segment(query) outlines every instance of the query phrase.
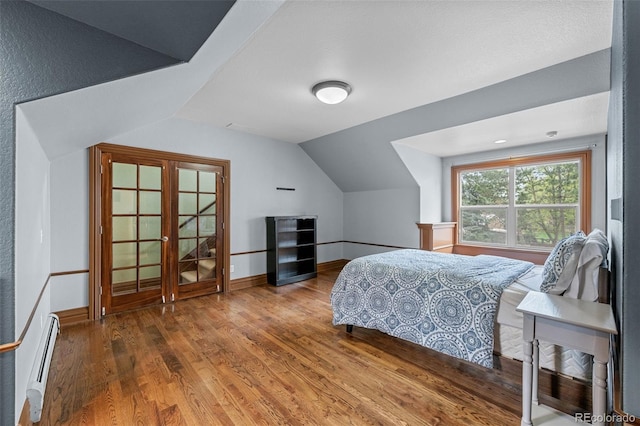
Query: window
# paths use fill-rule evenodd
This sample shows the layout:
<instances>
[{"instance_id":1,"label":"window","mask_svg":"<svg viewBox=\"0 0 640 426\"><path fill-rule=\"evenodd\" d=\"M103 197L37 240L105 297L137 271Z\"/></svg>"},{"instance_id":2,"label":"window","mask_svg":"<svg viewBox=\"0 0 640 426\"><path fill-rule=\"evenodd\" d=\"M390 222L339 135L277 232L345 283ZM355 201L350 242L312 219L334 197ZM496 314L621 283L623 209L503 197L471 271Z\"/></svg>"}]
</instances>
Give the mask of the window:
<instances>
[{"instance_id":1,"label":"window","mask_svg":"<svg viewBox=\"0 0 640 426\"><path fill-rule=\"evenodd\" d=\"M531 250L550 250L561 239L581 229L588 231L590 226L590 151L534 157L518 158L479 164L452 167L452 186L453 214L458 223L458 244L482 245Z\"/></svg>"}]
</instances>

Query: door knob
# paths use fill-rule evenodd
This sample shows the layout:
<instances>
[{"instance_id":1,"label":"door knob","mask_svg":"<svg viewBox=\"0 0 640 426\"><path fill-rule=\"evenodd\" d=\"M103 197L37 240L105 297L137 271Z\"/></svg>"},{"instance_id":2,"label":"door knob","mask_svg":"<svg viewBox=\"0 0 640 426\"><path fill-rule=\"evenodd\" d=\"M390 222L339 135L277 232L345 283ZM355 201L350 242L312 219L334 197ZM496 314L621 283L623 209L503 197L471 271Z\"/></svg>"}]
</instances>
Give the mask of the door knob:
<instances>
[{"instance_id":1,"label":"door knob","mask_svg":"<svg viewBox=\"0 0 640 426\"><path fill-rule=\"evenodd\" d=\"M167 242L169 240L168 236L163 236L163 237L159 239L163 242Z\"/></svg>"}]
</instances>

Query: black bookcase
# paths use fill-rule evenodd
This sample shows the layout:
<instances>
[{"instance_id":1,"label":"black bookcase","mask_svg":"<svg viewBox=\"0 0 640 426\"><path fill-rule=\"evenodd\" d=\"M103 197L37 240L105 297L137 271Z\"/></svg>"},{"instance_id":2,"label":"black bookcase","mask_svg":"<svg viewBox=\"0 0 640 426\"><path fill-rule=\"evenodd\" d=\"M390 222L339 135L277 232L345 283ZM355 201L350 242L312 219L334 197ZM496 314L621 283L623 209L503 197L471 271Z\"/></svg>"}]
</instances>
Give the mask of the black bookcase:
<instances>
[{"instance_id":1,"label":"black bookcase","mask_svg":"<svg viewBox=\"0 0 640 426\"><path fill-rule=\"evenodd\" d=\"M266 217L267 235L267 277L269 283L278 286L317 277L316 236L316 216L274 216Z\"/></svg>"}]
</instances>

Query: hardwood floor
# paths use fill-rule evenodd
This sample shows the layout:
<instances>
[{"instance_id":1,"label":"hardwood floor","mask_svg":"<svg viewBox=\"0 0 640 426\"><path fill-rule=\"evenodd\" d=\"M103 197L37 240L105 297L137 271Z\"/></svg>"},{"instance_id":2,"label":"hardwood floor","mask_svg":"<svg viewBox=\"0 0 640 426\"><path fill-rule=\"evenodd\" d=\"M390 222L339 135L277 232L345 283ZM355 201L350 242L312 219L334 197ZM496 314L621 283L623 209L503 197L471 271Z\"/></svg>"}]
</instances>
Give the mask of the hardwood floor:
<instances>
[{"instance_id":1,"label":"hardwood floor","mask_svg":"<svg viewBox=\"0 0 640 426\"><path fill-rule=\"evenodd\" d=\"M140 425L247 425L347 425L515 425L520 423L520 387L496 373L434 352L375 331L355 328L352 335L347 334L343 326L333 327L329 294L339 269L319 273L319 278L280 287L266 285L235 291L227 295L212 295L105 317L102 321L64 328L55 347L41 424Z\"/></svg>"}]
</instances>

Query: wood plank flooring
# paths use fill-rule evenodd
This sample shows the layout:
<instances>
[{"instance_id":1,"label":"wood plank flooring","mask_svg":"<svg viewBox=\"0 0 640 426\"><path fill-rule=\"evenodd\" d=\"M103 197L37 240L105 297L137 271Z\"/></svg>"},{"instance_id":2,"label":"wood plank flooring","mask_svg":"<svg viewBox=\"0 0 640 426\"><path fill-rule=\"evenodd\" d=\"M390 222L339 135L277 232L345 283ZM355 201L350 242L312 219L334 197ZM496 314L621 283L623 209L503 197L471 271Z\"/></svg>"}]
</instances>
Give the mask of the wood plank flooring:
<instances>
[{"instance_id":1,"label":"wood plank flooring","mask_svg":"<svg viewBox=\"0 0 640 426\"><path fill-rule=\"evenodd\" d=\"M109 316L100 321L63 328L53 355L41 424L109 425L515 425L520 423L520 387L500 375L375 331L356 328L351 336L343 328L331 325L330 291L339 269L319 273L319 278L281 287L267 285L235 291L227 295L208 296Z\"/></svg>"}]
</instances>

